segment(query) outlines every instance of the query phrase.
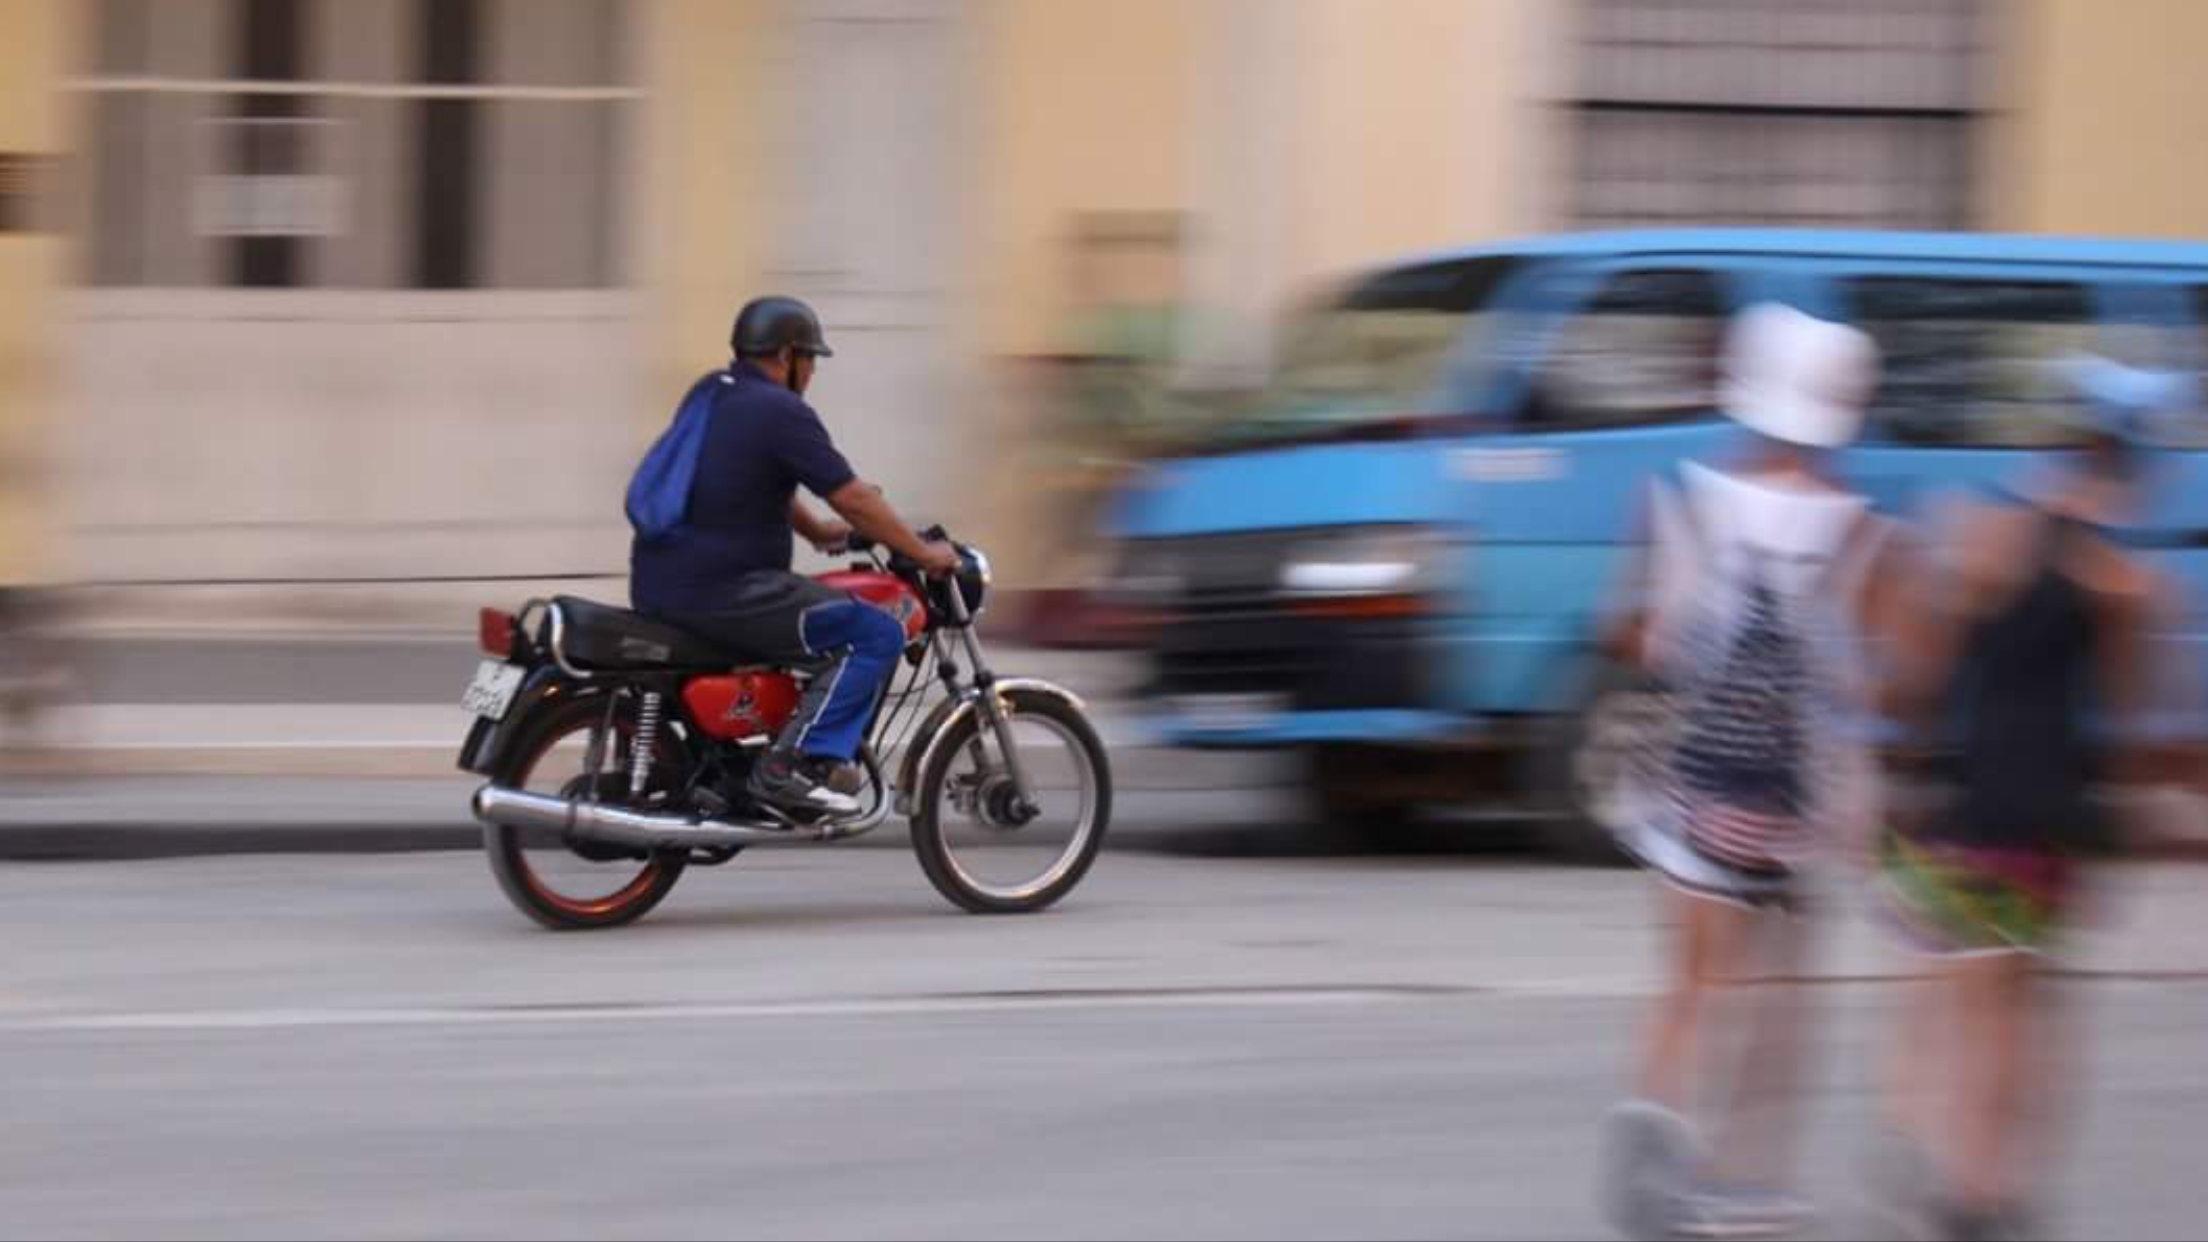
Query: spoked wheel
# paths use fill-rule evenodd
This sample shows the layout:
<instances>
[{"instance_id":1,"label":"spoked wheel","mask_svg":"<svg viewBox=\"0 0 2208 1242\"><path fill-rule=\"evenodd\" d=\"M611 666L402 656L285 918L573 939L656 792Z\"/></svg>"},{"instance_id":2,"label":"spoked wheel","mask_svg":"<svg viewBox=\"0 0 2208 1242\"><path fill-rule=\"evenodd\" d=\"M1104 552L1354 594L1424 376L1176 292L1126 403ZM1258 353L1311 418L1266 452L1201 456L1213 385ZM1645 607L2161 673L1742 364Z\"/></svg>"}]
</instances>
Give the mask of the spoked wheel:
<instances>
[{"instance_id":1,"label":"spoked wheel","mask_svg":"<svg viewBox=\"0 0 2208 1242\"><path fill-rule=\"evenodd\" d=\"M640 918L666 898L687 864L684 858L570 840L560 830L486 824L485 843L492 871L516 908L543 925L558 930L616 927ZM513 749L514 759L493 777L500 786L579 800L590 793L589 754L592 737L607 720L604 699L571 702L551 712ZM664 725L643 800L631 799L628 774L636 706L625 700L616 706L597 780L599 801L644 806L684 786L685 762L680 740Z\"/></svg>"},{"instance_id":2,"label":"spoked wheel","mask_svg":"<svg viewBox=\"0 0 2208 1242\"><path fill-rule=\"evenodd\" d=\"M994 730L975 712L962 716L941 739L921 778L912 823L915 850L923 870L945 898L973 913L1039 912L1061 899L1083 879L1101 849L1110 818L1112 793L1109 759L1092 725L1073 704L1052 695L1012 689L1004 694L1020 759L1035 789L1037 806L1024 807Z\"/></svg>"}]
</instances>

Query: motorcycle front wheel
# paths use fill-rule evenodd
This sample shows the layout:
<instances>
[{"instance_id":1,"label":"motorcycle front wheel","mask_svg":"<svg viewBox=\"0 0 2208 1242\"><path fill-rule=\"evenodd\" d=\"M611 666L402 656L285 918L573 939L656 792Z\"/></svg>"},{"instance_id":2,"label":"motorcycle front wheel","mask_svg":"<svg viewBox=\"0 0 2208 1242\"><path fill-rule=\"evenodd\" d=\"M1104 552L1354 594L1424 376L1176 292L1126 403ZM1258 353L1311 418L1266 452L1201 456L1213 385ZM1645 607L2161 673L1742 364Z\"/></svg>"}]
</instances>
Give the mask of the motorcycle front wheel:
<instances>
[{"instance_id":1,"label":"motorcycle front wheel","mask_svg":"<svg viewBox=\"0 0 2208 1242\"><path fill-rule=\"evenodd\" d=\"M971 913L1035 913L1056 904L1083 880L1102 847L1111 816L1112 786L1108 755L1093 726L1072 702L1051 693L1014 689L1003 692L1015 745L1035 793L1035 808L1024 809L996 732L978 710L962 714L934 744L933 754L920 774L912 818L913 845L921 867L942 896Z\"/></svg>"}]
</instances>

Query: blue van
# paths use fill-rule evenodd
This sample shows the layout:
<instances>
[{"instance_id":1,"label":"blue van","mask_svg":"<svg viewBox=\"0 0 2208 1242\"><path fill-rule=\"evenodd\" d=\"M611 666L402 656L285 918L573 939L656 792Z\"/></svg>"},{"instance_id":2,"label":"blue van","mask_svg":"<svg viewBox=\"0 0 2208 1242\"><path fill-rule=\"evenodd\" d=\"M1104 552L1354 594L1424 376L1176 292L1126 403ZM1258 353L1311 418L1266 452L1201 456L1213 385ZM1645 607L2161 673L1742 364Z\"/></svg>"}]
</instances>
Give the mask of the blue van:
<instances>
[{"instance_id":1,"label":"blue van","mask_svg":"<svg viewBox=\"0 0 2208 1242\"><path fill-rule=\"evenodd\" d=\"M1273 378L1181 455L1149 463L1115 511L1118 603L1146 618L1148 717L1167 742L1190 747L1299 749L1325 815L1380 820L1434 804L1541 813L1567 841L1589 843L1588 804L1639 703L1593 654L1593 640L1635 529L1645 481L1683 459L1723 452L1738 433L1714 411L1719 343L1732 312L1771 299L1868 329L1883 349L1885 374L1863 441L1845 456L1845 472L1889 511L1911 517L1944 491L2005 480L2074 438L2077 410L2053 363L2084 352L2198 373L2208 341L2208 245L1966 235L1730 230L1625 232L1561 237L1413 258L1353 280L1294 322ZM2208 596L2208 440L2188 423L2172 432L2172 457L2135 539L2154 548L2197 601ZM2204 618L2193 605L2179 636L2196 655Z\"/></svg>"}]
</instances>

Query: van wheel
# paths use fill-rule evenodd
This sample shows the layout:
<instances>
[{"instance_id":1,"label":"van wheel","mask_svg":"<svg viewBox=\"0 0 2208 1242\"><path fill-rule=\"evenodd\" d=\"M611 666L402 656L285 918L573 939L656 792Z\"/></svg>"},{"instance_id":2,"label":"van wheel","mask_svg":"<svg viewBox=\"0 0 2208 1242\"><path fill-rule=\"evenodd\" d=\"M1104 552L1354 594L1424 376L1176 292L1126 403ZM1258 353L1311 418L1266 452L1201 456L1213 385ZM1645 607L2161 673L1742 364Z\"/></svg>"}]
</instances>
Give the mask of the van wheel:
<instances>
[{"instance_id":1,"label":"van wheel","mask_svg":"<svg viewBox=\"0 0 2208 1242\"><path fill-rule=\"evenodd\" d=\"M1542 839L1552 853L1567 860L1594 865L1626 865L1632 861L1616 836L1626 819L1625 798L1642 774L1637 771L1659 743L1658 733L1670 725L1671 715L1658 684L1639 671L1607 660L1595 669L1582 711L1552 719L1532 755L1531 789L1543 814Z\"/></svg>"},{"instance_id":2,"label":"van wheel","mask_svg":"<svg viewBox=\"0 0 2208 1242\"><path fill-rule=\"evenodd\" d=\"M1381 747L1336 744L1311 748L1305 755L1305 780L1311 813L1327 825L1353 830L1362 836L1385 837L1414 820L1422 803L1405 788L1410 779L1401 769L1400 757Z\"/></svg>"}]
</instances>

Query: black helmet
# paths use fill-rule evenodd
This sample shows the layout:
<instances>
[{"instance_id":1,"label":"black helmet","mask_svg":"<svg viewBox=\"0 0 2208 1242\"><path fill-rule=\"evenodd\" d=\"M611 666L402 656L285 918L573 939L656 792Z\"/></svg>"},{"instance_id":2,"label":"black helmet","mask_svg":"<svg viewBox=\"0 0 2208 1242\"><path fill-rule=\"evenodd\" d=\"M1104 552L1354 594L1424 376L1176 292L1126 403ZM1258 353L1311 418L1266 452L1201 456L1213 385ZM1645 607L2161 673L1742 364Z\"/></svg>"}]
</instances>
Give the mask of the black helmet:
<instances>
[{"instance_id":1,"label":"black helmet","mask_svg":"<svg viewBox=\"0 0 2208 1242\"><path fill-rule=\"evenodd\" d=\"M819 318L805 302L785 296L767 296L752 300L741 309L734 323L730 342L733 353L739 357L773 355L788 347L799 353L820 356L832 356L833 352L827 345Z\"/></svg>"}]
</instances>

